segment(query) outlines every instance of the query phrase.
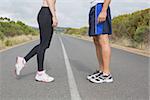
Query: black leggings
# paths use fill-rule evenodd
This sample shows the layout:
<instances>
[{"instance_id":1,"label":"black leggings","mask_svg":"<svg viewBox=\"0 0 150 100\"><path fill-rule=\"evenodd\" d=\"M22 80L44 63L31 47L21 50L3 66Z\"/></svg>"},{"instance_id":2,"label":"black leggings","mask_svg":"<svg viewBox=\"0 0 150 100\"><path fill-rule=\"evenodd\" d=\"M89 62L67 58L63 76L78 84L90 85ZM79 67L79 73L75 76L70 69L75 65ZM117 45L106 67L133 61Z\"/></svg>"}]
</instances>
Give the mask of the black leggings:
<instances>
[{"instance_id":1,"label":"black leggings","mask_svg":"<svg viewBox=\"0 0 150 100\"><path fill-rule=\"evenodd\" d=\"M35 55L37 54L38 72L39 71L43 71L44 69L43 70L44 57L46 49L49 48L50 44L53 34L52 19L52 15L48 7L42 7L40 11L39 10L38 18L37 18L39 26L40 34L40 44L37 45L24 57L26 61L27 61Z\"/></svg>"}]
</instances>

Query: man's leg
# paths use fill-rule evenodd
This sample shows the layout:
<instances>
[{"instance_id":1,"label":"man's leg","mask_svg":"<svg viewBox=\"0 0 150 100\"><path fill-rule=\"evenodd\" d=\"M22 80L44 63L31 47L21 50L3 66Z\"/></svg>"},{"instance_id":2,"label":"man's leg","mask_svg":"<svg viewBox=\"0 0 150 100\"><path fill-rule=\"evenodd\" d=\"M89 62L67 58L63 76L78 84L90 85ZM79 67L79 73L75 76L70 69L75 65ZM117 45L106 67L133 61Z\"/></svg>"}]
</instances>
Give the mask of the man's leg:
<instances>
[{"instance_id":1,"label":"man's leg","mask_svg":"<svg viewBox=\"0 0 150 100\"><path fill-rule=\"evenodd\" d=\"M103 73L109 75L110 73L110 67L108 66L110 66L111 52L111 48L110 47L108 34L103 34L105 35L100 35L99 38L99 43L101 46L101 51L102 49L101 53L102 51L102 55L103 69Z\"/></svg>"},{"instance_id":2,"label":"man's leg","mask_svg":"<svg viewBox=\"0 0 150 100\"><path fill-rule=\"evenodd\" d=\"M95 78L103 74L103 64L102 60L101 47L99 43L99 37L97 36L93 36L93 40L95 45L96 53L99 65L99 69L95 72L94 73L87 76L87 79L90 80Z\"/></svg>"},{"instance_id":3,"label":"man's leg","mask_svg":"<svg viewBox=\"0 0 150 100\"><path fill-rule=\"evenodd\" d=\"M110 66L109 68L111 55L111 50L109 42L109 39L107 34L103 35L98 36L98 41L100 46L99 47L101 47L101 52L98 47L97 46L97 53L98 51L97 55L102 54L101 58L102 57L103 72L97 76L96 74L96 77L88 79L92 82L97 83L102 83L107 82L108 83L113 82L113 79L111 74L110 73ZM100 53L98 52L100 51Z\"/></svg>"},{"instance_id":4,"label":"man's leg","mask_svg":"<svg viewBox=\"0 0 150 100\"><path fill-rule=\"evenodd\" d=\"M94 36L93 39L95 45L96 53L99 65L99 70L103 71L103 63L102 58L101 45L99 43L99 36Z\"/></svg>"}]
</instances>

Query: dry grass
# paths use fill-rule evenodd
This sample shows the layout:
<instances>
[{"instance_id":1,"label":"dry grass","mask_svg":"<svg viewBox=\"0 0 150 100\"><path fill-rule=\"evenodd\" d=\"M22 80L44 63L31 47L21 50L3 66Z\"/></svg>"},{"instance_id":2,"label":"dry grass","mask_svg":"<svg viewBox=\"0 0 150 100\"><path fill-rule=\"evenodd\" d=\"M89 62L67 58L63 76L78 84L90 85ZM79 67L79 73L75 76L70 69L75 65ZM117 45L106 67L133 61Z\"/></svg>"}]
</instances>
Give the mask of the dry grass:
<instances>
[{"instance_id":1,"label":"dry grass","mask_svg":"<svg viewBox=\"0 0 150 100\"><path fill-rule=\"evenodd\" d=\"M26 35L20 35L22 36L18 36L6 38L2 41L1 39L0 42L0 50L5 48L8 47L12 46L25 42L38 38L38 36Z\"/></svg>"},{"instance_id":2,"label":"dry grass","mask_svg":"<svg viewBox=\"0 0 150 100\"><path fill-rule=\"evenodd\" d=\"M5 48L5 46L2 40L0 40L0 50Z\"/></svg>"},{"instance_id":3,"label":"dry grass","mask_svg":"<svg viewBox=\"0 0 150 100\"><path fill-rule=\"evenodd\" d=\"M116 44L122 46L134 48L141 50L148 51L149 49L149 45L148 44L140 43L139 44L131 41L130 39L124 38L120 38L122 39L118 39L114 41L115 40L111 40L112 45L113 44Z\"/></svg>"}]
</instances>

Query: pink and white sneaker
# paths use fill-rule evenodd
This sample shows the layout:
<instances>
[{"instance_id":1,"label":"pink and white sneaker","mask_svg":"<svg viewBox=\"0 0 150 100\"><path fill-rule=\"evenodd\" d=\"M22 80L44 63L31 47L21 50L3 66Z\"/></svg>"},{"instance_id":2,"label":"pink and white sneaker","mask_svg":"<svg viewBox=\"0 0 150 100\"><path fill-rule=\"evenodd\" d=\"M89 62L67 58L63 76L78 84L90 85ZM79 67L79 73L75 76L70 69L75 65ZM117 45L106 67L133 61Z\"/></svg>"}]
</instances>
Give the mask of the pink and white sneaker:
<instances>
[{"instance_id":1,"label":"pink and white sneaker","mask_svg":"<svg viewBox=\"0 0 150 100\"><path fill-rule=\"evenodd\" d=\"M46 74L45 70L43 71L38 72L40 71L38 71L35 77L35 80L41 82L46 82L46 83L54 81L54 78L50 76L47 74Z\"/></svg>"},{"instance_id":2,"label":"pink and white sneaker","mask_svg":"<svg viewBox=\"0 0 150 100\"><path fill-rule=\"evenodd\" d=\"M25 59L22 57L17 57L15 67L15 71L16 75L18 75L19 76L21 71L24 67L26 63Z\"/></svg>"}]
</instances>

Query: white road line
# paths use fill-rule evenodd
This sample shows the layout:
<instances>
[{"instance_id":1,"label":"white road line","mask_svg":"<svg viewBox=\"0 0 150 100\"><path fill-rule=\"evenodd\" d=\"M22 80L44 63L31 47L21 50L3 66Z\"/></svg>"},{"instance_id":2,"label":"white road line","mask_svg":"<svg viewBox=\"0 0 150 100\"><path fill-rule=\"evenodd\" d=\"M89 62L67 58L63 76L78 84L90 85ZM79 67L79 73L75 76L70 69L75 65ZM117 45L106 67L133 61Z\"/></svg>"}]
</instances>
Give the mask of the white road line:
<instances>
[{"instance_id":1,"label":"white road line","mask_svg":"<svg viewBox=\"0 0 150 100\"><path fill-rule=\"evenodd\" d=\"M71 100L81 100L80 94L79 94L76 83L74 77L71 67L67 54L63 43L61 37L59 37L59 39L61 43L62 48L64 57L66 68L67 69L68 81L70 89L71 95Z\"/></svg>"}]
</instances>

